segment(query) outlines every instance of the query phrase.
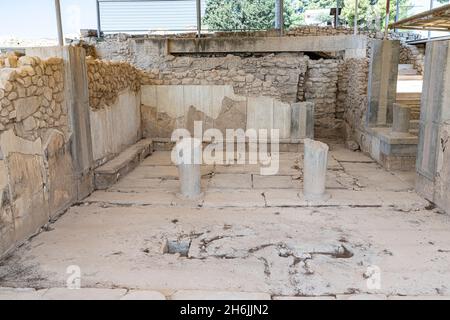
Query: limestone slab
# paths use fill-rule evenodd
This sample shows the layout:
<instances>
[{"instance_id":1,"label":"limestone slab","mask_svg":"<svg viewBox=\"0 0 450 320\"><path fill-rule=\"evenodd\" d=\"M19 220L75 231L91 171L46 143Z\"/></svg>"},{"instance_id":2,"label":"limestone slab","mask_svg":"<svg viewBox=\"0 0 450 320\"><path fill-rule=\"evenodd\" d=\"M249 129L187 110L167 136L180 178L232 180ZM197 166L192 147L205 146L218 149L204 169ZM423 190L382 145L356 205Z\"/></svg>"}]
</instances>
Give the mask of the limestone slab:
<instances>
[{"instance_id":1,"label":"limestone slab","mask_svg":"<svg viewBox=\"0 0 450 320\"><path fill-rule=\"evenodd\" d=\"M238 207L264 207L265 203L264 199L261 193L256 190L248 190L244 189L240 190L232 189L227 190L215 191L206 191L203 204L203 207L208 208L215 208Z\"/></svg>"},{"instance_id":2,"label":"limestone slab","mask_svg":"<svg viewBox=\"0 0 450 320\"><path fill-rule=\"evenodd\" d=\"M269 176L253 175L253 188L258 189L299 189L301 185L300 181L295 179L291 176Z\"/></svg>"},{"instance_id":3,"label":"limestone slab","mask_svg":"<svg viewBox=\"0 0 450 320\"><path fill-rule=\"evenodd\" d=\"M82 288L78 290L73 290L62 288L51 288L43 294L43 299L48 300L112 300L118 300L124 296L128 291L124 289L106 289L86 288Z\"/></svg>"},{"instance_id":4,"label":"limestone slab","mask_svg":"<svg viewBox=\"0 0 450 320\"><path fill-rule=\"evenodd\" d=\"M171 159L171 152L169 151L156 151L149 157L145 159L142 163L143 166L172 166L174 165Z\"/></svg>"},{"instance_id":5,"label":"limestone slab","mask_svg":"<svg viewBox=\"0 0 450 320\"><path fill-rule=\"evenodd\" d=\"M171 296L171 300L207 300L211 301L216 300L246 300L248 301L257 300L261 301L266 300L271 300L271 296L266 293L261 293L239 292L226 292L204 291L185 290L183 291L177 291Z\"/></svg>"},{"instance_id":6,"label":"limestone slab","mask_svg":"<svg viewBox=\"0 0 450 320\"><path fill-rule=\"evenodd\" d=\"M252 178L251 174L215 174L209 182L208 187L212 189L216 188L227 189L252 189Z\"/></svg>"},{"instance_id":7,"label":"limestone slab","mask_svg":"<svg viewBox=\"0 0 450 320\"><path fill-rule=\"evenodd\" d=\"M130 291L119 300L125 300L140 301L138 300L145 301L167 300L166 299L166 298L162 293L155 291L142 291L132 290L134 291Z\"/></svg>"},{"instance_id":8,"label":"limestone slab","mask_svg":"<svg viewBox=\"0 0 450 320\"><path fill-rule=\"evenodd\" d=\"M94 192L91 196L84 200L85 202L90 203L94 203L107 204L122 206L146 206L150 205L155 206L172 206L176 205L181 202L174 193L155 190L137 193L136 192L128 193L112 191L110 192L98 191ZM190 204L191 206L195 206L195 204Z\"/></svg>"},{"instance_id":9,"label":"limestone slab","mask_svg":"<svg viewBox=\"0 0 450 320\"><path fill-rule=\"evenodd\" d=\"M8 288L0 288L0 300L14 301L27 300L43 300L43 296L47 290L24 289Z\"/></svg>"}]
</instances>

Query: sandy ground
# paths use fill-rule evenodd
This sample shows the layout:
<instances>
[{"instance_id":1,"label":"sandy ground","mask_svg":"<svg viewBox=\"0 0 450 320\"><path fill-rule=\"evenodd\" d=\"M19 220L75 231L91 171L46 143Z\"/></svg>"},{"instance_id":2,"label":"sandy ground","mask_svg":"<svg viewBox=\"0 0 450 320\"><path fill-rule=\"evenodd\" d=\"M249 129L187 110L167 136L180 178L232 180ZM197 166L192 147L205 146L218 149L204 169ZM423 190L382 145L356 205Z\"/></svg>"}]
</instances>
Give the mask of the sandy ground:
<instances>
[{"instance_id":1,"label":"sandy ground","mask_svg":"<svg viewBox=\"0 0 450 320\"><path fill-rule=\"evenodd\" d=\"M112 289L120 296L139 289L174 298L189 290L196 290L192 297L204 296L209 297L227 297L227 293L257 293L261 297L345 296L369 294L373 297L424 296L450 296L450 218L414 193L414 173L387 172L363 154L349 151L340 145L332 145L329 163L328 184L331 200L310 202L302 197L302 158L300 154L286 153L281 155L281 166L279 176L261 177L257 166L204 166L203 171L204 198L194 202L183 201L176 197L178 186L176 167L171 166L168 152L158 152L145 160L142 165L107 191L97 191L83 203L73 207L55 223L0 263L0 287L45 289L66 287L67 267L74 265L81 269L81 284L83 288ZM3 296L17 295L17 291L4 291ZM60 291L52 292L52 296L64 296Z\"/></svg>"}]
</instances>

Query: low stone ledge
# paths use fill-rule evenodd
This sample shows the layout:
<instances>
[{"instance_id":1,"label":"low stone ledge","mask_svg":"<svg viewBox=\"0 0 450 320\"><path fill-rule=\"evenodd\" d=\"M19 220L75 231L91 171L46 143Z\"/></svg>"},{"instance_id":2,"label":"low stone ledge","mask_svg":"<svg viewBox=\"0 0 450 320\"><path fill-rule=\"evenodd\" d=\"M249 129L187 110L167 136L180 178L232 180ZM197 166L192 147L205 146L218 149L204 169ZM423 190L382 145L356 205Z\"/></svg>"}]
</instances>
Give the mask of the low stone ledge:
<instances>
[{"instance_id":1,"label":"low stone ledge","mask_svg":"<svg viewBox=\"0 0 450 320\"><path fill-rule=\"evenodd\" d=\"M153 141L150 139L144 139L128 148L112 160L95 170L95 186L97 190L105 190L114 184L122 177L134 169L148 156L153 152Z\"/></svg>"}]
</instances>

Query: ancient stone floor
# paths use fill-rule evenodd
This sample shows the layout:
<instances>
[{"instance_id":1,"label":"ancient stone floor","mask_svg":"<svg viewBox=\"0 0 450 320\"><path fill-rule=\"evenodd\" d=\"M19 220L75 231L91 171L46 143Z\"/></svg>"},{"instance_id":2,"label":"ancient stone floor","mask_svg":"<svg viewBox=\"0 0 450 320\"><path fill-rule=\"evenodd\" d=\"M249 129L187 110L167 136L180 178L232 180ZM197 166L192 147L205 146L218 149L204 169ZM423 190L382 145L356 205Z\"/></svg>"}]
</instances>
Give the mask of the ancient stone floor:
<instances>
[{"instance_id":1,"label":"ancient stone floor","mask_svg":"<svg viewBox=\"0 0 450 320\"><path fill-rule=\"evenodd\" d=\"M450 218L414 193L414 173L387 172L363 154L349 151L339 144L332 144L331 148L328 183L331 199L325 202L308 202L303 199L301 190L302 166L301 154L281 153L281 166L279 176L261 177L257 166L229 166L203 167L204 198L196 202L181 201L176 196L178 185L176 168L171 165L168 152L156 152L134 171L109 190L96 192L82 203L73 207L57 221L0 263L0 298L18 298L53 299L57 298L146 299L218 299L222 298L251 299L302 299L313 296L328 299L372 298L377 299L396 299L414 296L447 298L450 294ZM81 269L81 291L66 290L67 268L74 265Z\"/></svg>"}]
</instances>

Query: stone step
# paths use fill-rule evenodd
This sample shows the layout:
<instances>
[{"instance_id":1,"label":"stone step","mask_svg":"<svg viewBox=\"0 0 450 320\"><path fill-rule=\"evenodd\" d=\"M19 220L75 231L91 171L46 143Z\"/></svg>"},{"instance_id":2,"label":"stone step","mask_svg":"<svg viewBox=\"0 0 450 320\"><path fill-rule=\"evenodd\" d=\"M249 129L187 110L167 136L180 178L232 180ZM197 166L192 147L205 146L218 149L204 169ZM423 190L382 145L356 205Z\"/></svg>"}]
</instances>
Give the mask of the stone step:
<instances>
[{"instance_id":1,"label":"stone step","mask_svg":"<svg viewBox=\"0 0 450 320\"><path fill-rule=\"evenodd\" d=\"M398 80L406 81L423 80L423 75L416 75L406 74L408 75L403 74L399 74L398 76Z\"/></svg>"},{"instance_id":2,"label":"stone step","mask_svg":"<svg viewBox=\"0 0 450 320\"><path fill-rule=\"evenodd\" d=\"M150 139L143 139L125 150L121 153L118 156L95 170L95 186L97 190L104 190L110 187L119 181L124 176L134 169L147 157L153 153L153 141Z\"/></svg>"},{"instance_id":3,"label":"stone step","mask_svg":"<svg viewBox=\"0 0 450 320\"><path fill-rule=\"evenodd\" d=\"M418 73L417 71L412 64L399 64L399 75L417 75Z\"/></svg>"},{"instance_id":4,"label":"stone step","mask_svg":"<svg viewBox=\"0 0 450 320\"><path fill-rule=\"evenodd\" d=\"M416 120L420 119L421 94L422 93L414 93L411 92L407 93L397 93L396 103L397 103L409 106L411 109L411 119Z\"/></svg>"},{"instance_id":5,"label":"stone step","mask_svg":"<svg viewBox=\"0 0 450 320\"><path fill-rule=\"evenodd\" d=\"M413 130L417 130L419 129L420 121L418 120L411 120L410 125L410 129Z\"/></svg>"}]
</instances>

